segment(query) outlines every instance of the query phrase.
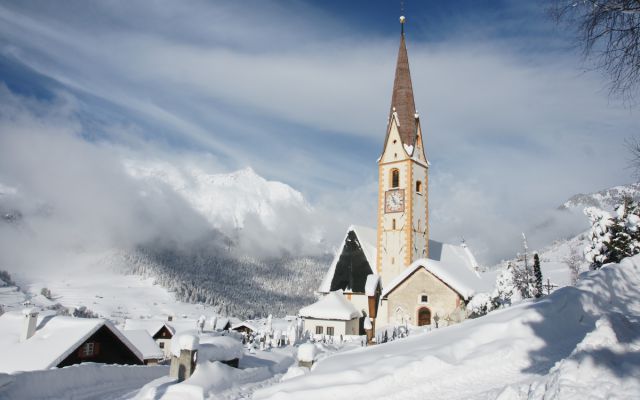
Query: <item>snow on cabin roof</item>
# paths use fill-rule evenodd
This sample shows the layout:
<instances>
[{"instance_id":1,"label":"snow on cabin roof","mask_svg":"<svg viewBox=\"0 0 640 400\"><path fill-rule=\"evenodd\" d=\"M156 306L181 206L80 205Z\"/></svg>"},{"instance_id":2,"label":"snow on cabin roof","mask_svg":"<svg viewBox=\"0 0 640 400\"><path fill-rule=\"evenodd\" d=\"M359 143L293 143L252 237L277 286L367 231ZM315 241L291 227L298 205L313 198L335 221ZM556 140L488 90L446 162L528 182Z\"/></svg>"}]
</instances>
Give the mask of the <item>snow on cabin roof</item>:
<instances>
[{"instance_id":1,"label":"snow on cabin roof","mask_svg":"<svg viewBox=\"0 0 640 400\"><path fill-rule=\"evenodd\" d=\"M141 329L139 330L126 330L122 332L127 339L139 350L142 355L144 360L155 359L162 359L164 356L163 352L146 329Z\"/></svg>"},{"instance_id":2,"label":"snow on cabin roof","mask_svg":"<svg viewBox=\"0 0 640 400\"><path fill-rule=\"evenodd\" d=\"M235 330L238 328L243 327L243 326L248 328L252 331L254 332L258 332L258 328L254 325L250 323L246 322L243 322L235 324L229 329L234 330Z\"/></svg>"},{"instance_id":3,"label":"snow on cabin roof","mask_svg":"<svg viewBox=\"0 0 640 400\"><path fill-rule=\"evenodd\" d=\"M375 296L375 293L377 288L380 283L380 276L375 274L371 274L367 276L367 278L365 286L365 292L367 296Z\"/></svg>"},{"instance_id":4,"label":"snow on cabin roof","mask_svg":"<svg viewBox=\"0 0 640 400\"><path fill-rule=\"evenodd\" d=\"M167 321L156 319L126 319L124 322L123 331L138 330L143 330L147 331L149 335L153 337L155 335L161 330L163 326L167 326L167 327L172 334L176 331L165 322Z\"/></svg>"},{"instance_id":5,"label":"snow on cabin roof","mask_svg":"<svg viewBox=\"0 0 640 400\"><path fill-rule=\"evenodd\" d=\"M466 245L457 246L429 240L429 258L417 260L384 287L382 296L385 297L419 268L423 268L431 273L441 280L466 299L471 298L475 293L487 290L487 284L475 270L476 265L475 260Z\"/></svg>"},{"instance_id":6,"label":"snow on cabin roof","mask_svg":"<svg viewBox=\"0 0 640 400\"><path fill-rule=\"evenodd\" d=\"M55 367L74 351L96 331L105 326L113 333L142 361L143 357L141 353L122 333L106 320L94 318L77 318L62 316L39 316L37 320L36 333L30 338L21 342L20 338L24 325L24 317L20 311L13 311L0 315L0 372L8 373L47 369Z\"/></svg>"},{"instance_id":7,"label":"snow on cabin roof","mask_svg":"<svg viewBox=\"0 0 640 400\"><path fill-rule=\"evenodd\" d=\"M337 250L333 260L318 290L321 293L329 293L331 290L331 284L336 271L336 267L341 255L348 236L349 232L353 231L356 235L365 256L371 268L375 268L377 256L376 246L377 230L369 227L351 225L348 229L343 240Z\"/></svg>"},{"instance_id":8,"label":"snow on cabin roof","mask_svg":"<svg viewBox=\"0 0 640 400\"><path fill-rule=\"evenodd\" d=\"M301 317L318 319L345 320L350 320L354 318L358 318L362 316L361 312L356 309L354 305L345 298L342 291L338 289L338 291L331 292L315 303L300 309L299 314Z\"/></svg>"}]
</instances>

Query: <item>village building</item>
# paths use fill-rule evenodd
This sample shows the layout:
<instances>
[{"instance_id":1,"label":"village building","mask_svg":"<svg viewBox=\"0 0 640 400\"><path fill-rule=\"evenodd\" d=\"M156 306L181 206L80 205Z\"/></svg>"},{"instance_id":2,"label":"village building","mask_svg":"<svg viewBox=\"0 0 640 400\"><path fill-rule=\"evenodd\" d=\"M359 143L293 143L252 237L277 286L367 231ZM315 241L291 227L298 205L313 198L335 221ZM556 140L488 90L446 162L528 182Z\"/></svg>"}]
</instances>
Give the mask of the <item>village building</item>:
<instances>
[{"instance_id":1,"label":"village building","mask_svg":"<svg viewBox=\"0 0 640 400\"><path fill-rule=\"evenodd\" d=\"M299 312L300 317L304 319L304 330L311 335L341 336L352 335L359 335L362 330L362 321L363 313L356 308L354 304L347 300L341 289L329 293L315 303L301 309Z\"/></svg>"},{"instance_id":2,"label":"village building","mask_svg":"<svg viewBox=\"0 0 640 400\"><path fill-rule=\"evenodd\" d=\"M41 315L36 309L28 309L21 312L15 311L8 312L0 316L0 355L0 372L7 373L48 369L89 362L112 364L142 365L144 362L142 353L116 328L109 321L95 318L78 318L48 314Z\"/></svg>"},{"instance_id":3,"label":"village building","mask_svg":"<svg viewBox=\"0 0 640 400\"><path fill-rule=\"evenodd\" d=\"M163 352L165 360L171 357L171 347L172 339L177 332L192 330L198 328L198 320L189 318L175 318L170 316L165 319L158 318L140 319L128 319L124 321L123 331L138 330L146 330ZM216 323L216 326L226 326L230 324L228 319L221 319L220 324Z\"/></svg>"},{"instance_id":4,"label":"village building","mask_svg":"<svg viewBox=\"0 0 640 400\"><path fill-rule=\"evenodd\" d=\"M478 264L466 244L452 245L431 240L429 234L429 162L426 155L420 117L415 106L404 28L405 18L401 17L401 34L389 115L382 153L378 160L377 228L351 226L317 292L327 297L340 293L364 318L368 316L377 327L388 325L442 325L458 322L466 317L465 305L475 293L485 289L485 283L477 272ZM377 276L378 296L370 296L366 289L367 280ZM375 299L378 308L372 316L370 304Z\"/></svg>"},{"instance_id":5,"label":"village building","mask_svg":"<svg viewBox=\"0 0 640 400\"><path fill-rule=\"evenodd\" d=\"M242 322L232 325L234 326L231 326L230 330L248 335L250 335L258 332L258 328L254 325L251 323L244 321L246 322Z\"/></svg>"}]
</instances>

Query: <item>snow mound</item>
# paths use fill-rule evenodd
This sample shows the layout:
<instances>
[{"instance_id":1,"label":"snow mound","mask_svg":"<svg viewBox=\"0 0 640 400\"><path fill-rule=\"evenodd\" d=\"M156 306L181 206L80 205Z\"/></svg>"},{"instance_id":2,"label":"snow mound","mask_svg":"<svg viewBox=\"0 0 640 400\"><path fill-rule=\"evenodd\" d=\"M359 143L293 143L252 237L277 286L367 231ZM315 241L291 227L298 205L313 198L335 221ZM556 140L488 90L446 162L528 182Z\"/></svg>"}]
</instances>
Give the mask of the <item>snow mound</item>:
<instances>
[{"instance_id":1,"label":"snow mound","mask_svg":"<svg viewBox=\"0 0 640 400\"><path fill-rule=\"evenodd\" d=\"M309 362L313 362L315 358L317 351L316 346L311 343L305 343L300 345L298 349L297 356L298 361Z\"/></svg>"}]
</instances>

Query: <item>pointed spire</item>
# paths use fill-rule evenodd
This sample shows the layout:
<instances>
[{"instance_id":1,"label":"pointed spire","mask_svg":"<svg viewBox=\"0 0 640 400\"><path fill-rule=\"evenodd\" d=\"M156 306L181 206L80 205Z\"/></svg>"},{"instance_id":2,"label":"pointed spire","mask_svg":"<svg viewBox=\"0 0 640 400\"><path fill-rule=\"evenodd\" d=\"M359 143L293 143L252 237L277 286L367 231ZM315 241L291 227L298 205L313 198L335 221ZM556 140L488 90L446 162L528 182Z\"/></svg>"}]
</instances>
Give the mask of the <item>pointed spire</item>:
<instances>
[{"instance_id":1,"label":"pointed spire","mask_svg":"<svg viewBox=\"0 0 640 400\"><path fill-rule=\"evenodd\" d=\"M415 141L416 133L416 112L413 92L410 74L408 56L406 47L404 30L405 16L400 16L401 30L401 38L397 61L390 113L396 112L398 116L400 136L404 144L413 145Z\"/></svg>"}]
</instances>

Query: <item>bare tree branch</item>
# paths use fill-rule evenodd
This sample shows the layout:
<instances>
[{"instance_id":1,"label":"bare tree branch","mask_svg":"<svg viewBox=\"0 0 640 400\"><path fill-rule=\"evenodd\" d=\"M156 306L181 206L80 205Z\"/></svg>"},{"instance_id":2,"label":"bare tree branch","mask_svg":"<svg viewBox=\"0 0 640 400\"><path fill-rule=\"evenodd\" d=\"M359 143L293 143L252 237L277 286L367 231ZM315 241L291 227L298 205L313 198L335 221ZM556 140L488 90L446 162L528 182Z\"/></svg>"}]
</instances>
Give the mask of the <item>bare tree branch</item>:
<instances>
[{"instance_id":1,"label":"bare tree branch","mask_svg":"<svg viewBox=\"0 0 640 400\"><path fill-rule=\"evenodd\" d=\"M610 76L610 94L619 95L626 101L631 101L637 98L640 87L640 0L555 0L555 4L551 11L557 22L566 21L576 26L578 33L578 42L585 58L594 61L596 69L601 69Z\"/></svg>"}]
</instances>

